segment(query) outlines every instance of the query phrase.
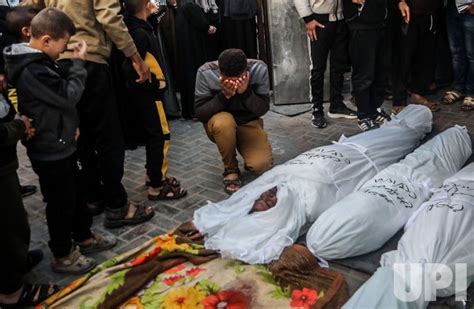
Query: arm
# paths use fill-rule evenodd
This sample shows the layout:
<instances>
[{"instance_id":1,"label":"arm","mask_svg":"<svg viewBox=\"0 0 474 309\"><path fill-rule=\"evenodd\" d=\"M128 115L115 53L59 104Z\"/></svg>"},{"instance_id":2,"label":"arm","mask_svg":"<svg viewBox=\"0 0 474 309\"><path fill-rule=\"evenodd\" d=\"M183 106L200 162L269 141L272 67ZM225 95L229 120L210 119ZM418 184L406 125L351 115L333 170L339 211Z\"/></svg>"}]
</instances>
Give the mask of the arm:
<instances>
[{"instance_id":1,"label":"arm","mask_svg":"<svg viewBox=\"0 0 474 309\"><path fill-rule=\"evenodd\" d=\"M302 18L307 22L308 22L310 17L311 19L313 15L313 12L310 5L310 1L308 0L293 0L294 4L295 7L300 17Z\"/></svg>"},{"instance_id":2,"label":"arm","mask_svg":"<svg viewBox=\"0 0 474 309\"><path fill-rule=\"evenodd\" d=\"M208 122L211 117L217 113L225 110L230 100L225 97L222 91L215 95L211 91L206 80L205 72L199 70L197 76L196 82L195 101L195 109L196 115L199 120L204 123Z\"/></svg>"},{"instance_id":3,"label":"arm","mask_svg":"<svg viewBox=\"0 0 474 309\"><path fill-rule=\"evenodd\" d=\"M248 88L245 93L241 95L239 99L243 101L243 106L250 112L256 116L260 117L267 113L269 109L270 98L268 94L258 94L254 92L251 88Z\"/></svg>"},{"instance_id":4,"label":"arm","mask_svg":"<svg viewBox=\"0 0 474 309\"><path fill-rule=\"evenodd\" d=\"M0 146L10 146L14 145L24 136L25 132L25 124L21 119L17 119L10 122L0 124Z\"/></svg>"},{"instance_id":5,"label":"arm","mask_svg":"<svg viewBox=\"0 0 474 309\"><path fill-rule=\"evenodd\" d=\"M189 3L184 5L182 9L184 15L189 22L197 29L202 32L203 32L207 33L209 29L210 25L209 22L203 12L199 6L193 3Z\"/></svg>"},{"instance_id":6,"label":"arm","mask_svg":"<svg viewBox=\"0 0 474 309\"><path fill-rule=\"evenodd\" d=\"M73 59L73 64L69 71L67 79L62 78L60 75L42 66L36 68L32 66L26 68L22 74L21 82L18 86L32 93L40 91L42 100L45 103L55 108L63 110L74 110L76 105L81 98L84 90L87 73L84 67L85 61L78 59Z\"/></svg>"}]
</instances>

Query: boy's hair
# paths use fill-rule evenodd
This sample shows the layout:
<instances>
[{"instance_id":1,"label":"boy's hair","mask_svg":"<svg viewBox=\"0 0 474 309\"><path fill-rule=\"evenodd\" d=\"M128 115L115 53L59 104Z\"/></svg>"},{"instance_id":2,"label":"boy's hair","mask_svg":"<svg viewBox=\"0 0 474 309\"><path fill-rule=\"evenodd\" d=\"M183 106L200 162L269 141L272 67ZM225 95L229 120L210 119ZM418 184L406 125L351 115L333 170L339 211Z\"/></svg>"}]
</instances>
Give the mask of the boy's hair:
<instances>
[{"instance_id":1,"label":"boy's hair","mask_svg":"<svg viewBox=\"0 0 474 309\"><path fill-rule=\"evenodd\" d=\"M54 40L58 40L63 38L67 36L67 35L72 36L76 33L76 29L74 24L72 21L65 13L58 9L52 8L46 8L41 11L35 16L31 22L31 36L37 39L44 35L48 35Z\"/></svg>"},{"instance_id":2,"label":"boy's hair","mask_svg":"<svg viewBox=\"0 0 474 309\"><path fill-rule=\"evenodd\" d=\"M37 10L30 6L17 6L7 13L6 18L7 27L8 31L18 39L19 39L23 36L22 29L24 27L30 27L32 20L38 12Z\"/></svg>"},{"instance_id":3,"label":"boy's hair","mask_svg":"<svg viewBox=\"0 0 474 309\"><path fill-rule=\"evenodd\" d=\"M122 0L124 6L127 13L131 15L135 15L141 12L146 6L150 0Z\"/></svg>"},{"instance_id":4,"label":"boy's hair","mask_svg":"<svg viewBox=\"0 0 474 309\"><path fill-rule=\"evenodd\" d=\"M247 62L247 58L245 54L242 50L238 49L227 49L221 53L218 59L218 62L220 73L228 77L236 77L240 75L246 71L248 65Z\"/></svg>"}]
</instances>

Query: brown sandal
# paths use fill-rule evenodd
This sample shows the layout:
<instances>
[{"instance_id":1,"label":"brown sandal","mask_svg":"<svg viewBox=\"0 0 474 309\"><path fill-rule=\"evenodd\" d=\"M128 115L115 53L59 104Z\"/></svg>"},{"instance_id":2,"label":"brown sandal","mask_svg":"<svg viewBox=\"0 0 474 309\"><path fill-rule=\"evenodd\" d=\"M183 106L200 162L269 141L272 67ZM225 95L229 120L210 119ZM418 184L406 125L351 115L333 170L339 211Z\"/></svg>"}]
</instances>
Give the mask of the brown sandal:
<instances>
[{"instance_id":1,"label":"brown sandal","mask_svg":"<svg viewBox=\"0 0 474 309\"><path fill-rule=\"evenodd\" d=\"M474 109L474 97L466 96L468 97L465 97L463 102L461 106L461 110L464 111L473 111Z\"/></svg>"},{"instance_id":2,"label":"brown sandal","mask_svg":"<svg viewBox=\"0 0 474 309\"><path fill-rule=\"evenodd\" d=\"M223 174L224 180L223 179L224 190L227 194L231 195L241 189L242 183L240 179L240 172L239 168L226 168ZM226 175L227 176L232 174L236 174L238 178L234 179L225 179ZM231 186L237 187L237 189L233 190L230 189L230 185Z\"/></svg>"},{"instance_id":3,"label":"brown sandal","mask_svg":"<svg viewBox=\"0 0 474 309\"><path fill-rule=\"evenodd\" d=\"M446 105L450 105L455 103L463 99L463 95L457 91L453 90L451 91L447 91L446 93L441 100L441 104Z\"/></svg>"},{"instance_id":4,"label":"brown sandal","mask_svg":"<svg viewBox=\"0 0 474 309\"><path fill-rule=\"evenodd\" d=\"M187 195L187 191L183 189L180 185L180 182L173 177L169 177L163 182L163 186L161 187L160 192L158 195L154 195L148 194L148 198L150 201L165 200L172 200L179 199Z\"/></svg>"}]
</instances>

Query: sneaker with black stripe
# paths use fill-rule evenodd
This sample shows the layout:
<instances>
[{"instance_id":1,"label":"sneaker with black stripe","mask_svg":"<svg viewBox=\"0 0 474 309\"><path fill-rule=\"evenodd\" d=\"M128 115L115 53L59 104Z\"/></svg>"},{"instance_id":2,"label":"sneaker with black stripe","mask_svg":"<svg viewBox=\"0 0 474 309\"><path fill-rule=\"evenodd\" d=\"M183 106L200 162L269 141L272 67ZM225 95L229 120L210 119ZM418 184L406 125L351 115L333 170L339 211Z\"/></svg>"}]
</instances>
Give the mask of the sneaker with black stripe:
<instances>
[{"instance_id":1,"label":"sneaker with black stripe","mask_svg":"<svg viewBox=\"0 0 474 309\"><path fill-rule=\"evenodd\" d=\"M357 118L356 112L344 105L343 105L336 110L330 111L327 114L329 118L338 119L336 118L355 119Z\"/></svg>"},{"instance_id":2,"label":"sneaker with black stripe","mask_svg":"<svg viewBox=\"0 0 474 309\"><path fill-rule=\"evenodd\" d=\"M374 121L379 124L382 124L388 121L391 121L391 119L390 115L383 110L384 109L378 108L375 114L374 115Z\"/></svg>"},{"instance_id":3,"label":"sneaker with black stripe","mask_svg":"<svg viewBox=\"0 0 474 309\"><path fill-rule=\"evenodd\" d=\"M364 132L375 129L379 128L379 124L378 124L371 118L365 118L358 121L358 127Z\"/></svg>"}]
</instances>

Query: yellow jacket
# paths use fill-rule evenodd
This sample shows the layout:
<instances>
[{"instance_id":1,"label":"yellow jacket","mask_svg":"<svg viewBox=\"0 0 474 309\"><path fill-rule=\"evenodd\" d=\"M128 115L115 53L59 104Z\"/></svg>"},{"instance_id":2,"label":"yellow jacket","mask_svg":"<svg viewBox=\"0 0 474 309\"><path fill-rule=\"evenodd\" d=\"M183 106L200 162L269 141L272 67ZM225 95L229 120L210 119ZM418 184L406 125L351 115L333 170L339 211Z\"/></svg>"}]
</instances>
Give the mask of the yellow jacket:
<instances>
[{"instance_id":1,"label":"yellow jacket","mask_svg":"<svg viewBox=\"0 0 474 309\"><path fill-rule=\"evenodd\" d=\"M72 20L76 27L76 34L72 37L68 46L68 50L60 58L72 58L73 45L83 40L88 44L88 60L97 63L106 63L110 55L112 47L112 41L128 58L138 51L135 45L120 14L120 7L119 0L25 0L22 4L35 6L39 8L52 7L58 8L67 14Z\"/></svg>"}]
</instances>

